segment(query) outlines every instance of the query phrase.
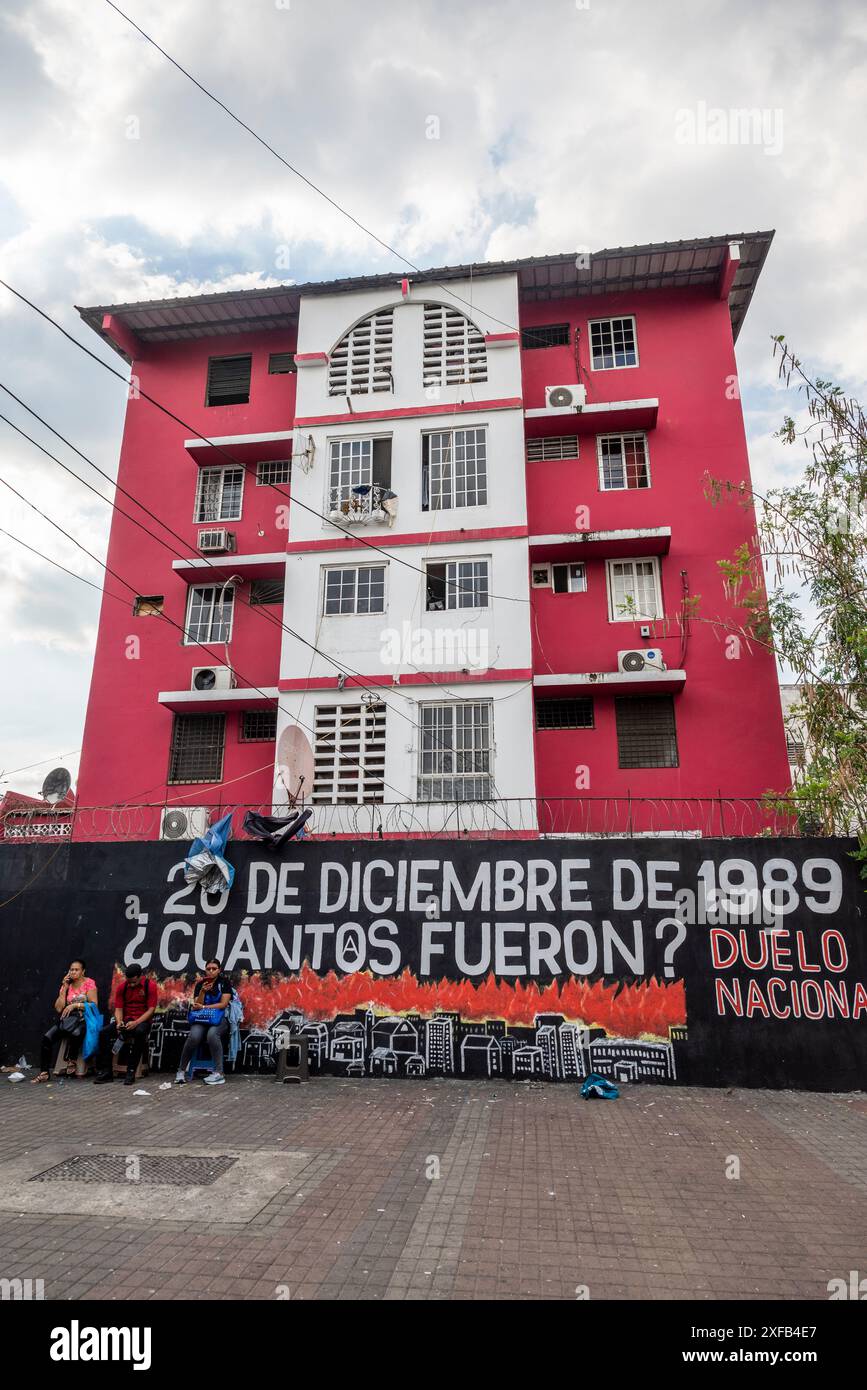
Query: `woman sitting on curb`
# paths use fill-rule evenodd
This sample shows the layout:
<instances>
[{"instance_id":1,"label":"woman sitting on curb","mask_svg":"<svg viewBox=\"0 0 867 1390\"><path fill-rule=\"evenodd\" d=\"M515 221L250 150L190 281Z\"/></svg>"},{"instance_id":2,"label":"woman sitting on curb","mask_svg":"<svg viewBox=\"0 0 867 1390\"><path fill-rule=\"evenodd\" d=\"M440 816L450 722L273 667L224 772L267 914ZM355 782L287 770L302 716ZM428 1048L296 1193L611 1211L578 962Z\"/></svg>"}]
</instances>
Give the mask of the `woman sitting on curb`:
<instances>
[{"instance_id":1,"label":"woman sitting on curb","mask_svg":"<svg viewBox=\"0 0 867 1390\"><path fill-rule=\"evenodd\" d=\"M228 1030L227 1010L232 994L231 981L223 975L221 962L211 959L206 965L204 978L197 979L194 985L189 1016L191 1029L183 1048L175 1080L176 1084L185 1084L187 1066L195 1056L203 1041L208 1043L213 1069L204 1079L206 1084L215 1085L226 1084L223 1072L223 1040Z\"/></svg>"},{"instance_id":2,"label":"woman sitting on curb","mask_svg":"<svg viewBox=\"0 0 867 1390\"><path fill-rule=\"evenodd\" d=\"M97 987L95 981L86 975L85 961L73 960L61 983L53 1008L60 1017L44 1034L41 1045L40 1072L33 1080L33 1084L49 1082L51 1069L55 1064L61 1043L65 1040L67 1045L67 1076L84 1075L76 1067L76 1060L85 1035L85 1004L97 1004Z\"/></svg>"}]
</instances>

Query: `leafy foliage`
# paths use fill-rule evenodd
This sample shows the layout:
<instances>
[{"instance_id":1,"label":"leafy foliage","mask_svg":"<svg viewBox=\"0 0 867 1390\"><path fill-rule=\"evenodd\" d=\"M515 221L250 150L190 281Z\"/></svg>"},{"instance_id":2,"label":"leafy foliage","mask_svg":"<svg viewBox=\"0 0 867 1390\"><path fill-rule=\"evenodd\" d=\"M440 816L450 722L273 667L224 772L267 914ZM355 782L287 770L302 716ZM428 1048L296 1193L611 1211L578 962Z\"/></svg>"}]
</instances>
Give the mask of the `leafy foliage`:
<instances>
[{"instance_id":1,"label":"leafy foliage","mask_svg":"<svg viewBox=\"0 0 867 1390\"><path fill-rule=\"evenodd\" d=\"M802 693L791 715L803 731L805 754L792 794L779 804L792 807L804 829L858 836L857 856L867 868L867 504L867 423L861 406L830 381L812 379L782 337L773 339L783 381L803 393L808 421L801 428L787 415L777 437L790 446L802 442L808 455L802 479L794 485L772 489L765 495L708 478L707 491L712 503L733 497L756 512L757 546L741 545L732 558L718 561L728 592L744 611L744 632L768 646L793 673Z\"/></svg>"}]
</instances>

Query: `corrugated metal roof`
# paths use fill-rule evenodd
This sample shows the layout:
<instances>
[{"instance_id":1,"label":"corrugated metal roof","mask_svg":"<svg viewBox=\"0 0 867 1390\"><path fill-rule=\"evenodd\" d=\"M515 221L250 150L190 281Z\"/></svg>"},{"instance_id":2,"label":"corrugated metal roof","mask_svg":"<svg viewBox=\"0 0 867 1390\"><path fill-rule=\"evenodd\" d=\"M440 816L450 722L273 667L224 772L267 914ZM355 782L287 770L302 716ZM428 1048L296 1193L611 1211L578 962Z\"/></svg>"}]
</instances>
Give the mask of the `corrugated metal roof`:
<instances>
[{"instance_id":1,"label":"corrugated metal roof","mask_svg":"<svg viewBox=\"0 0 867 1390\"><path fill-rule=\"evenodd\" d=\"M576 252L434 268L408 274L414 284L437 283L514 273L518 274L520 302L548 301L570 297L666 288L711 287L717 283L729 243L740 245L740 262L729 298L733 334L737 337L774 234L773 230L603 250L590 254L588 267L578 269ZM390 272L296 285L286 285L86 308L75 306L86 323L116 350L121 351L101 328L106 313L116 317L144 343L178 341L256 331L296 328L301 296L354 292L396 285L409 272L399 266Z\"/></svg>"}]
</instances>

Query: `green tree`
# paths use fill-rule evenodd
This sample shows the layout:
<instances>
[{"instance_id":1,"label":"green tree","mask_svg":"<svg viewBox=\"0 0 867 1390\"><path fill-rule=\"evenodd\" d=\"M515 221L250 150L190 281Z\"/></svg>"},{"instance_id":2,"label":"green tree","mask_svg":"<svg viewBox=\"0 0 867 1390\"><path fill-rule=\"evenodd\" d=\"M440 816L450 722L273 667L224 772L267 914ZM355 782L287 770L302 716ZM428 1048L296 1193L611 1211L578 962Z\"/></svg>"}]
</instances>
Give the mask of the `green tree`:
<instances>
[{"instance_id":1,"label":"green tree","mask_svg":"<svg viewBox=\"0 0 867 1390\"><path fill-rule=\"evenodd\" d=\"M796 484L769 490L765 495L708 477L708 495L713 503L731 499L756 511L756 544L741 546L732 558L718 561L729 593L744 611L743 635L770 647L802 689L792 714L805 731L805 758L792 793L774 804L790 808L803 828L858 837L858 856L867 875L867 526L867 423L861 406L834 383L810 376L781 335L773 340L782 381L802 394L808 416L802 428L788 415L776 436L789 445L803 444L807 453L803 476Z\"/></svg>"}]
</instances>

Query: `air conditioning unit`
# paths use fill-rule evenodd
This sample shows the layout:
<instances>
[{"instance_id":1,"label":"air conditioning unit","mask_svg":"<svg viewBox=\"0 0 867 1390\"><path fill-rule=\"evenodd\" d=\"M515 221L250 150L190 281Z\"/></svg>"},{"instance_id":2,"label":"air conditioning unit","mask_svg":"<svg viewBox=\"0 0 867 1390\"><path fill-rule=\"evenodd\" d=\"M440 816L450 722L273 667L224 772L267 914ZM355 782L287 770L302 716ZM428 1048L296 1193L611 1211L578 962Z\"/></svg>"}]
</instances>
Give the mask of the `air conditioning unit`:
<instances>
[{"instance_id":1,"label":"air conditioning unit","mask_svg":"<svg viewBox=\"0 0 867 1390\"><path fill-rule=\"evenodd\" d=\"M551 576L550 565L544 564L531 566L531 586L535 588L550 587L551 581Z\"/></svg>"},{"instance_id":2,"label":"air conditioning unit","mask_svg":"<svg viewBox=\"0 0 867 1390\"><path fill-rule=\"evenodd\" d=\"M236 548L236 537L234 533L224 528L201 530L198 535L198 549L203 553L221 553L234 552Z\"/></svg>"},{"instance_id":3,"label":"air conditioning unit","mask_svg":"<svg viewBox=\"0 0 867 1390\"><path fill-rule=\"evenodd\" d=\"M160 839L191 842L204 835L210 824L210 807L187 807L181 808L167 807L162 811L160 831Z\"/></svg>"},{"instance_id":4,"label":"air conditioning unit","mask_svg":"<svg viewBox=\"0 0 867 1390\"><path fill-rule=\"evenodd\" d=\"M190 690L202 692L217 690L229 690L235 686L235 678L233 670L226 666L203 666L192 669Z\"/></svg>"},{"instance_id":5,"label":"air conditioning unit","mask_svg":"<svg viewBox=\"0 0 867 1390\"><path fill-rule=\"evenodd\" d=\"M581 411L586 403L586 387L576 384L548 386L545 389L545 397L546 409L551 413L573 413L577 411Z\"/></svg>"},{"instance_id":6,"label":"air conditioning unit","mask_svg":"<svg viewBox=\"0 0 867 1390\"><path fill-rule=\"evenodd\" d=\"M618 671L626 673L638 673L644 671L664 671L666 668L661 651L655 648L620 650L617 655L618 663Z\"/></svg>"}]
</instances>

